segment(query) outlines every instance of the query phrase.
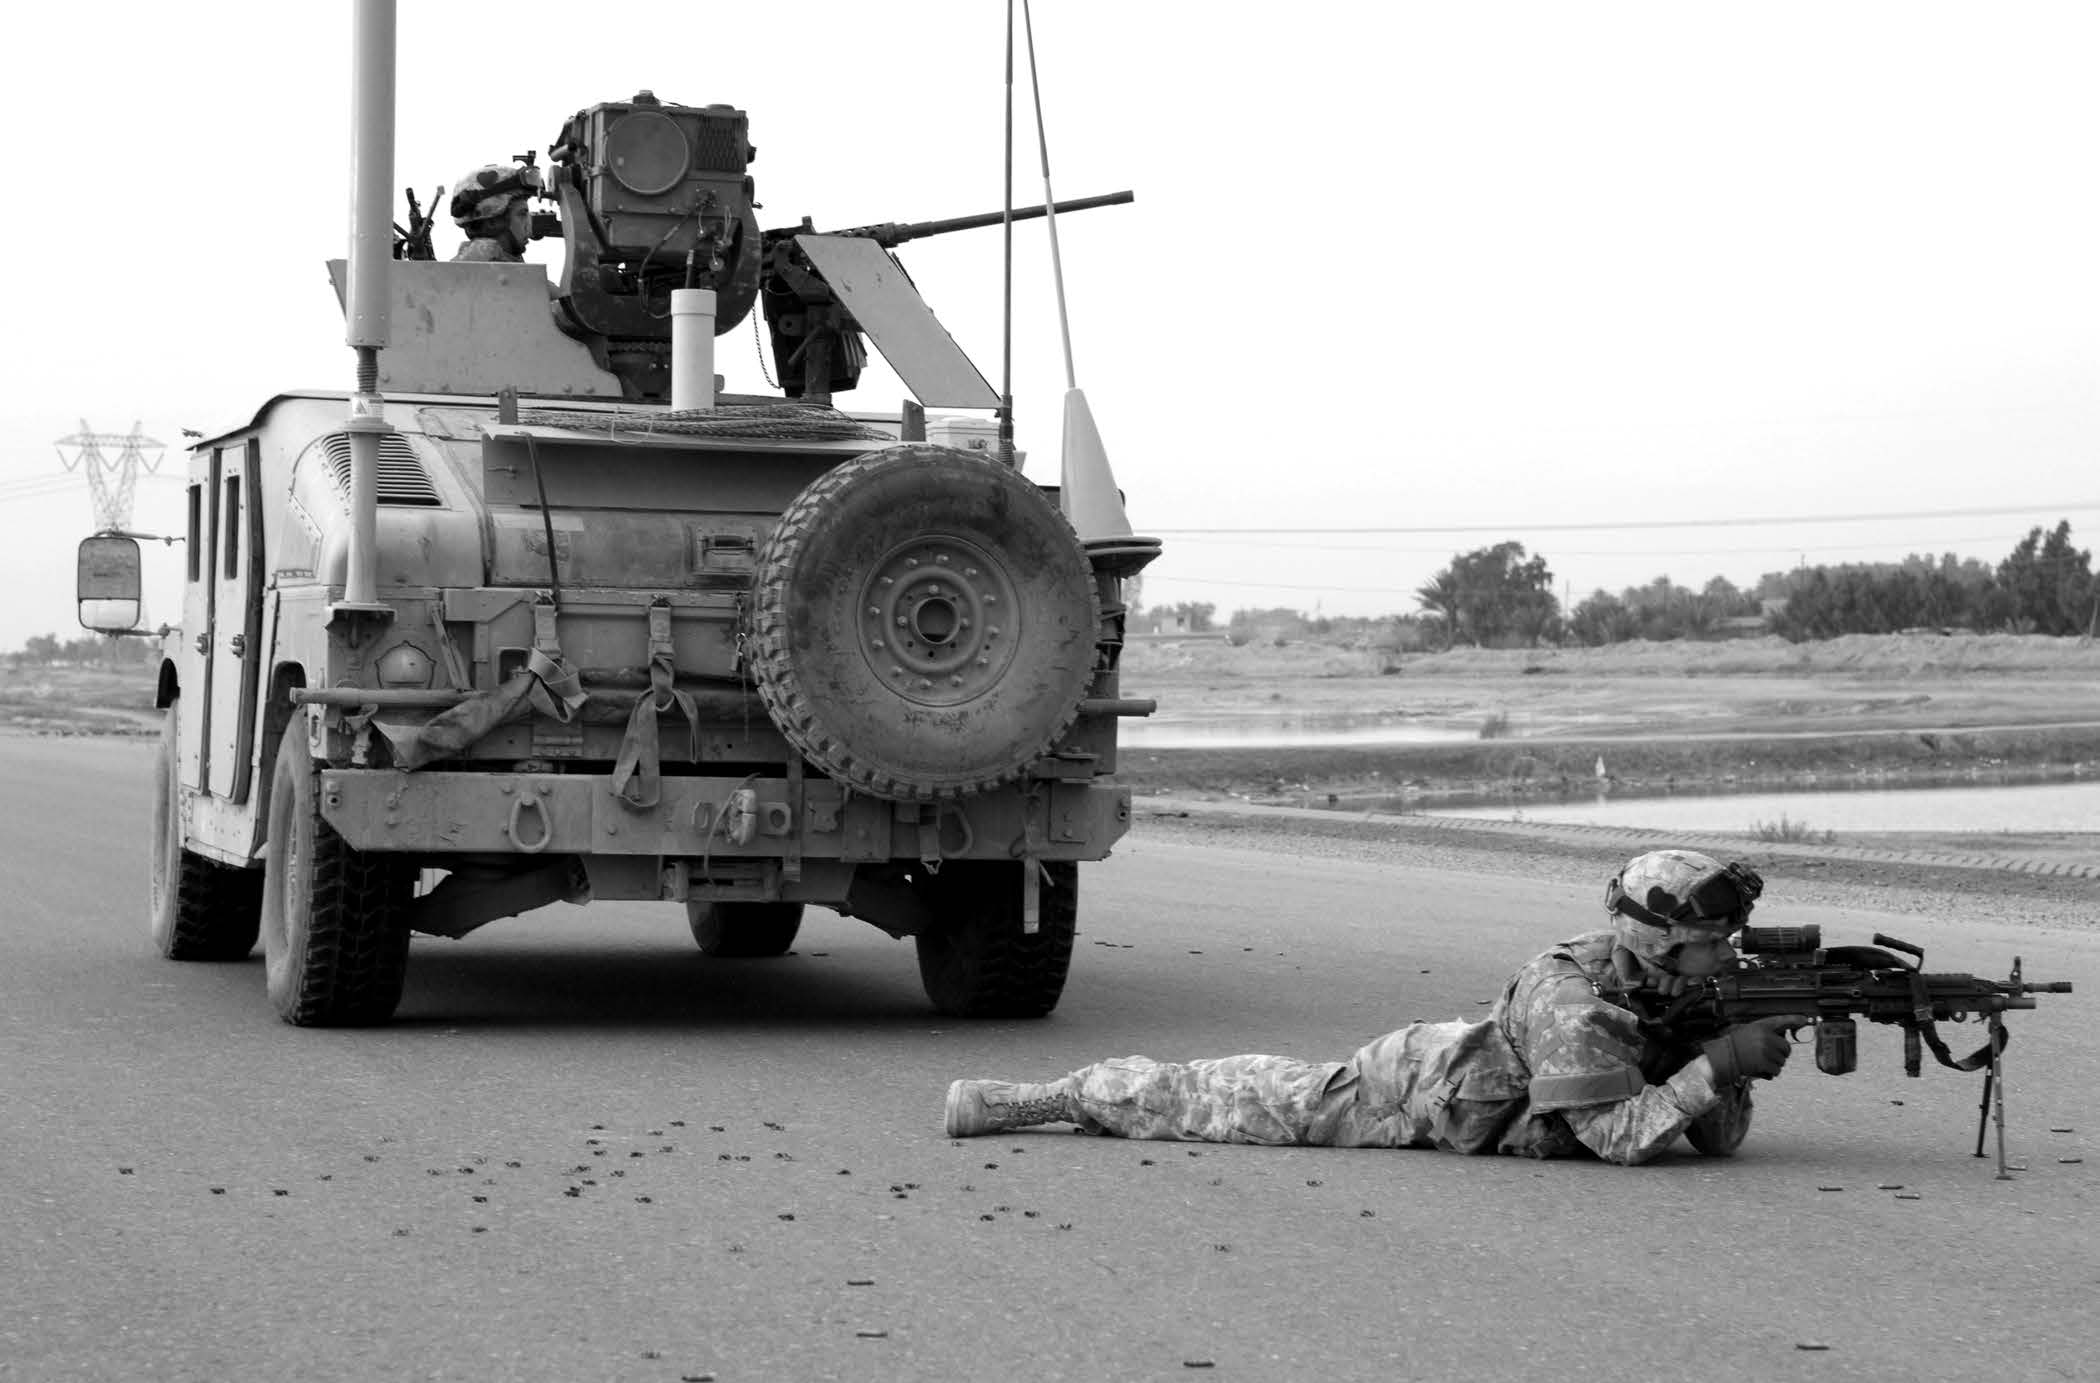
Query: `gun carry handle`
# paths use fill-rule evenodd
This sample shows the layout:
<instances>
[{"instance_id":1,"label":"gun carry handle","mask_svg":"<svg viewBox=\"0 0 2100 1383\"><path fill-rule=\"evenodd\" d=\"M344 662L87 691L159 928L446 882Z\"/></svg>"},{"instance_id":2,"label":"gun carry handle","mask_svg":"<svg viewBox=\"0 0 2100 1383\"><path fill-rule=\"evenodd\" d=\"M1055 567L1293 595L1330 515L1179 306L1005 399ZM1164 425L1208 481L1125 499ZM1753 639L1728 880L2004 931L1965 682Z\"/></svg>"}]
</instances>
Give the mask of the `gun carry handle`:
<instances>
[{"instance_id":1,"label":"gun carry handle","mask_svg":"<svg viewBox=\"0 0 2100 1383\"><path fill-rule=\"evenodd\" d=\"M1922 963L1924 950L1920 947L1878 932L1871 937L1871 944L1880 946L1909 955Z\"/></svg>"}]
</instances>

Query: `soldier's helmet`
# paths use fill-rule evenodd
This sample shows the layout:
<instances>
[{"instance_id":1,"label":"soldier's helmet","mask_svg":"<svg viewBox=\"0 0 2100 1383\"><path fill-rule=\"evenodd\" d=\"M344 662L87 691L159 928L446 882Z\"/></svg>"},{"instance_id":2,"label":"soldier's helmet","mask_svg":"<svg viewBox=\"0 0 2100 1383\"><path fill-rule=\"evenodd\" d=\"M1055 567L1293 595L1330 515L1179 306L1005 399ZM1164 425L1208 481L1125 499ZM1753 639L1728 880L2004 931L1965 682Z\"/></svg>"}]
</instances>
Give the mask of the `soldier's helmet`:
<instances>
[{"instance_id":1,"label":"soldier's helmet","mask_svg":"<svg viewBox=\"0 0 2100 1383\"><path fill-rule=\"evenodd\" d=\"M518 165L485 165L466 174L453 186L448 211L456 224L466 227L482 221L501 218L507 214L513 202L538 193L543 187L537 167Z\"/></svg>"},{"instance_id":2,"label":"soldier's helmet","mask_svg":"<svg viewBox=\"0 0 2100 1383\"><path fill-rule=\"evenodd\" d=\"M1763 882L1756 870L1739 863L1724 864L1705 853L1667 848L1642 854L1629 861L1608 883L1604 903L1624 946L1640 955L1657 955L1689 930L1711 936L1727 936L1743 926L1762 891Z\"/></svg>"}]
</instances>

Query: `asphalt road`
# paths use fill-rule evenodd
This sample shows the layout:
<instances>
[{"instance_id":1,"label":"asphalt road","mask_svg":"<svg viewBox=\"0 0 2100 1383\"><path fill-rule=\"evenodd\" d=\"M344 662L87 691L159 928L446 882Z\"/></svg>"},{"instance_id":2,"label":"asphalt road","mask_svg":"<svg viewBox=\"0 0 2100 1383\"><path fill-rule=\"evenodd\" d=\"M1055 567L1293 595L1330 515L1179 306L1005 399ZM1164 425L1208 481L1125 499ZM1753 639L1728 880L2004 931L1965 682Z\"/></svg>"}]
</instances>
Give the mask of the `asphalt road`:
<instances>
[{"instance_id":1,"label":"asphalt road","mask_svg":"<svg viewBox=\"0 0 2100 1383\"><path fill-rule=\"evenodd\" d=\"M1468 1016L1529 953L1593 923L1601 881L1509 860L1488 872L1398 850L1296 854L1282 844L1146 828L1083 881L1082 936L1066 1001L1047 1022L961 1025L926 1010L909 946L816 912L791 957L765 962L705 962L669 905L559 906L456 943L418 940L400 1023L378 1032L305 1032L278 1024L263 998L260 964L177 966L150 953L143 920L149 744L0 738L0 1378L204 1380L1155 1379L2041 1379L2093 1377L2100 1276L2100 1155L2081 1161L2100 1126L2090 995L2100 991L2100 931L2009 922L1965 924L1874 902L1790 907L1777 879L1760 920L1817 921L1850 937L1886 929L1927 945L1935 967L2001 975L2017 950L2035 978L2070 978L2082 992L2013 1018L2009 1184L1971 1156L1979 1082L1937 1070L1905 1081L1893 1032L1863 1032L1861 1072L1832 1080L1802 1061L1762 1094L1757 1131L1732 1163L1679 1155L1642 1169L1445 1155L1132 1143L1046 1131L953 1143L940 1134L942 1092L954 1076L1049 1076L1104 1055L1184 1057L1263 1049L1326 1058L1409 1019Z\"/></svg>"}]
</instances>

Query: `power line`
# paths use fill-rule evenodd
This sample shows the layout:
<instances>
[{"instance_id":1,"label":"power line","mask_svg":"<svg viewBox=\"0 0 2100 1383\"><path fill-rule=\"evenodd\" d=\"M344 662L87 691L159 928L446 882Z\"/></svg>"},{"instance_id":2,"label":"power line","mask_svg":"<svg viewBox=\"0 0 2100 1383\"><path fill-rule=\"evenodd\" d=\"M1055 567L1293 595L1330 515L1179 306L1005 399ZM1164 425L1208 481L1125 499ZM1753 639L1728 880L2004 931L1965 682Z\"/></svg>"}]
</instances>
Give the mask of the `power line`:
<instances>
[{"instance_id":1,"label":"power line","mask_svg":"<svg viewBox=\"0 0 2100 1383\"><path fill-rule=\"evenodd\" d=\"M2032 514L2040 509L2055 513L2100 511L2100 501L1870 513L1769 516L1709 516L1691 519L1534 523L1507 521L1453 525L1369 527L1296 527L1274 526L1179 528L1149 527L1149 531L1158 536L1257 534L1308 535L1363 535L1454 534L1488 532L1518 532L1615 531L1689 528L1780 526L1849 522L1913 521L1944 518L1997 517Z\"/></svg>"},{"instance_id":2,"label":"power line","mask_svg":"<svg viewBox=\"0 0 2100 1383\"><path fill-rule=\"evenodd\" d=\"M43 485L17 487L0 489L0 503L32 500L68 494L77 490L77 484L61 478L54 478L54 483Z\"/></svg>"},{"instance_id":3,"label":"power line","mask_svg":"<svg viewBox=\"0 0 2100 1383\"><path fill-rule=\"evenodd\" d=\"M1568 549L1556 547L1552 552L1539 554L1555 560L1565 557L1703 557L1721 555L1790 555L1808 552L1838 552L1905 549L1919 551L1926 547L1990 543L2010 546L2024 540L2026 533L2011 535L1972 535L1963 537L1827 544L1776 543L1752 547L1703 546L1690 549L1666 549L1654 548ZM1414 547L1278 542L1183 534L1178 543L1270 551L1310 553L1357 553L1430 556L1450 554L1450 546Z\"/></svg>"},{"instance_id":4,"label":"power line","mask_svg":"<svg viewBox=\"0 0 2100 1383\"><path fill-rule=\"evenodd\" d=\"M1313 586L1263 582L1252 582L1180 576L1165 578L1164 584L1225 587L1245 589L1347 594L1413 595L1413 587L1383 587Z\"/></svg>"}]
</instances>

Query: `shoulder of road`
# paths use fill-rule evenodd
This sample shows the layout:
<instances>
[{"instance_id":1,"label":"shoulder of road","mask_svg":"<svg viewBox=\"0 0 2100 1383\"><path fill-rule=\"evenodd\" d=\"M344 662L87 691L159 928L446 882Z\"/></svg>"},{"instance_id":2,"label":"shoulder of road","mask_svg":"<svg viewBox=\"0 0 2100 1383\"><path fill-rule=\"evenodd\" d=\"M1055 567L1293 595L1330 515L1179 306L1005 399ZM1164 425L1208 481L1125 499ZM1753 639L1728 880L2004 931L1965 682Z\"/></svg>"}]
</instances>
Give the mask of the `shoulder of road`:
<instances>
[{"instance_id":1,"label":"shoulder of road","mask_svg":"<svg viewBox=\"0 0 2100 1383\"><path fill-rule=\"evenodd\" d=\"M1650 848L1681 846L1751 863L1796 899L1860 902L1864 893L1878 903L1907 910L1952 905L2009 920L2086 929L2100 926L2100 849L2085 848L2092 837L2064 837L2047 850L1993 852L1981 837L1976 851L1947 851L1944 836L1929 837L1930 848L1912 849L1801 841L1764 841L1745 835L1671 831L1664 821L1647 828L1563 824L1277 806L1175 795L1147 795L1133 799L1134 833L1188 833L1229 838L1238 845L1303 854L1340 854L1434 867L1480 869L1498 873L1577 870L1600 879L1630 856Z\"/></svg>"},{"instance_id":2,"label":"shoulder of road","mask_svg":"<svg viewBox=\"0 0 2100 1383\"><path fill-rule=\"evenodd\" d=\"M1746 849L1785 857L2010 871L2100 880L2100 839L2093 839L2095 857L2082 860L2016 853L1894 849L1810 841L1764 841L1750 835L1669 832L1663 823L1648 827L1495 820L1421 813L1388 813L1265 805L1233 800L1210 800L1164 795L1136 798L1133 808L1140 813L1289 820L1314 829L1347 822L1351 827L1609 843L1649 841L1664 833L1686 848L1739 854Z\"/></svg>"}]
</instances>

